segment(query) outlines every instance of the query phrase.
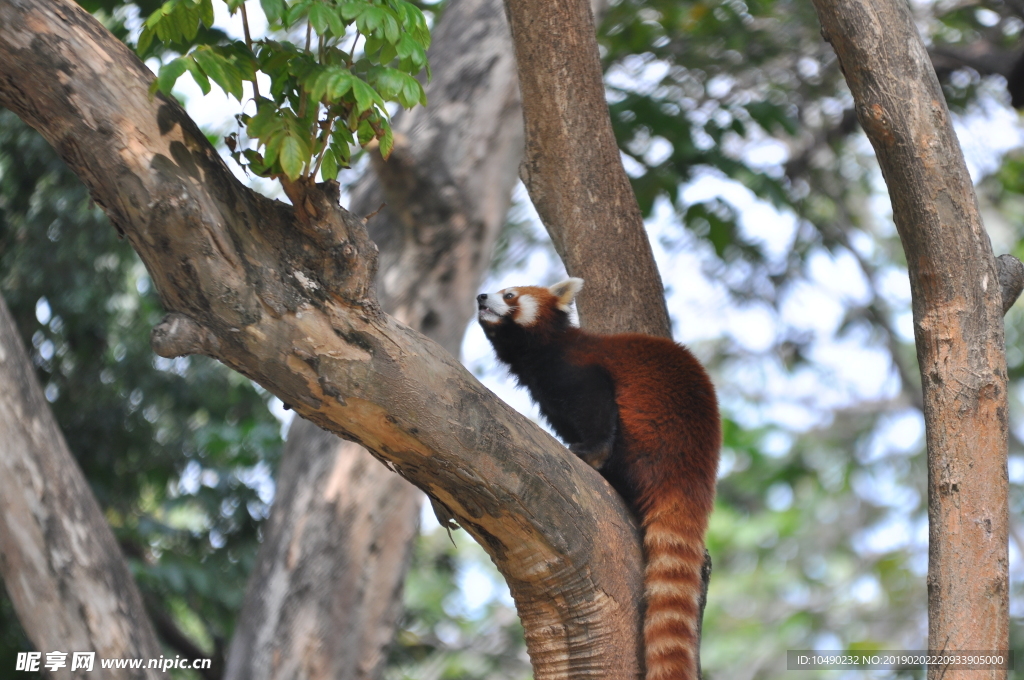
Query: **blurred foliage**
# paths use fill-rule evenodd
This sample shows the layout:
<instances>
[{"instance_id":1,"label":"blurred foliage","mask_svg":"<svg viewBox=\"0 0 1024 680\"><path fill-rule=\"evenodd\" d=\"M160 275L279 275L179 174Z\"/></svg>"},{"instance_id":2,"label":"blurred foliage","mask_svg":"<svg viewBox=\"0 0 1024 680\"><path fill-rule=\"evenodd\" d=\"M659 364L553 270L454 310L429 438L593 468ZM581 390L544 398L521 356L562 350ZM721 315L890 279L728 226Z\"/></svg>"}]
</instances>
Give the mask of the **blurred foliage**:
<instances>
[{"instance_id":1,"label":"blurred foliage","mask_svg":"<svg viewBox=\"0 0 1024 680\"><path fill-rule=\"evenodd\" d=\"M202 356L167 360L155 356L149 346L149 332L163 314L144 268L127 242L121 241L82 185L41 138L8 111L0 111L0 290L11 309L53 413L128 558L148 606L171 620L208 654L219 656L230 637L258 543L258 524L266 517L274 493L272 476L280 450L280 425L267 409L267 396L247 379ZM12 618L0 617L0 642L11 639Z\"/></svg>"},{"instance_id":2,"label":"blurred foliage","mask_svg":"<svg viewBox=\"0 0 1024 680\"><path fill-rule=\"evenodd\" d=\"M447 532L433 522L434 530L423 532L418 539L404 593L405 614L400 624L385 673L386 680L426 679L435 680L525 680L531 677L532 670L526 654L522 628L503 581L484 551L463 531Z\"/></svg>"}]
</instances>

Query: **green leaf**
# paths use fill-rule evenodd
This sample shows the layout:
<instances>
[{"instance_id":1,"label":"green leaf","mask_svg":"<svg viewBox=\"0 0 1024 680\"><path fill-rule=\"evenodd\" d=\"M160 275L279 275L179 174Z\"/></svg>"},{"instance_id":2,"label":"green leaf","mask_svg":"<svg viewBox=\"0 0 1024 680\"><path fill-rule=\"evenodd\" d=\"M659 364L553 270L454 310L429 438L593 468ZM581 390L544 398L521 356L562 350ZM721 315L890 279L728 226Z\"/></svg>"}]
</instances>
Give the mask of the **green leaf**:
<instances>
[{"instance_id":1,"label":"green leaf","mask_svg":"<svg viewBox=\"0 0 1024 680\"><path fill-rule=\"evenodd\" d=\"M330 25L331 32L337 37L343 37L346 33L346 23L343 19L341 14L336 7L330 7L328 14L328 21Z\"/></svg>"},{"instance_id":2,"label":"green leaf","mask_svg":"<svg viewBox=\"0 0 1024 680\"><path fill-rule=\"evenodd\" d=\"M145 28L155 29L158 23L162 21L165 16L170 12L173 5L173 0L166 3L159 9L153 12L147 19L144 25Z\"/></svg>"},{"instance_id":3,"label":"green leaf","mask_svg":"<svg viewBox=\"0 0 1024 680\"><path fill-rule=\"evenodd\" d=\"M401 76L406 75L393 68L384 67L384 68L377 67L373 69L369 75L371 81L380 95L389 100L396 100L398 95L402 90L404 83Z\"/></svg>"},{"instance_id":4,"label":"green leaf","mask_svg":"<svg viewBox=\"0 0 1024 680\"><path fill-rule=\"evenodd\" d=\"M408 34L403 34L396 45L398 56L404 59L409 59L415 67L414 73L419 71L426 63L426 54L424 48Z\"/></svg>"},{"instance_id":5,"label":"green leaf","mask_svg":"<svg viewBox=\"0 0 1024 680\"><path fill-rule=\"evenodd\" d=\"M283 141L280 152L280 160L282 169L289 179L294 181L302 174L303 167L308 159L309 154L307 150L303 148L302 140L294 135L288 135Z\"/></svg>"},{"instance_id":6,"label":"green leaf","mask_svg":"<svg viewBox=\"0 0 1024 680\"><path fill-rule=\"evenodd\" d=\"M271 103L264 100L258 104L257 114L248 120L247 127L247 134L253 138L263 138L267 136L279 122L277 115L277 108Z\"/></svg>"},{"instance_id":7,"label":"green leaf","mask_svg":"<svg viewBox=\"0 0 1024 680\"><path fill-rule=\"evenodd\" d=\"M214 12L212 0L201 0L199 7L201 20L207 28L212 28L214 23ZM239 5L245 0L228 0L228 5L232 15L236 10L238 5ZM232 8L232 3L235 3L235 7Z\"/></svg>"},{"instance_id":8,"label":"green leaf","mask_svg":"<svg viewBox=\"0 0 1024 680\"><path fill-rule=\"evenodd\" d=\"M393 132L390 125L386 122L382 122L383 134L380 138L380 152L382 157L386 160L389 158L394 146L394 141Z\"/></svg>"},{"instance_id":9,"label":"green leaf","mask_svg":"<svg viewBox=\"0 0 1024 680\"><path fill-rule=\"evenodd\" d=\"M211 90L209 79L190 54L186 59L186 66L193 79L200 88L204 95L209 94Z\"/></svg>"},{"instance_id":10,"label":"green leaf","mask_svg":"<svg viewBox=\"0 0 1024 680\"><path fill-rule=\"evenodd\" d=\"M332 14L332 10L320 3L315 3L310 6L308 16L310 22L317 33L322 36L327 33L330 26L330 22L329 15Z\"/></svg>"},{"instance_id":11,"label":"green leaf","mask_svg":"<svg viewBox=\"0 0 1024 680\"><path fill-rule=\"evenodd\" d=\"M385 10L381 10L384 11L383 24L383 30L385 39L390 43L395 44L399 39L400 35L398 22L391 12Z\"/></svg>"},{"instance_id":12,"label":"green leaf","mask_svg":"<svg viewBox=\"0 0 1024 680\"><path fill-rule=\"evenodd\" d=\"M375 99L379 97L374 89L361 79L352 77L352 89L356 102L356 111L361 114L372 107Z\"/></svg>"},{"instance_id":13,"label":"green leaf","mask_svg":"<svg viewBox=\"0 0 1024 680\"><path fill-rule=\"evenodd\" d=\"M141 33L136 48L136 53L141 56L147 52L151 45L155 34L152 29L146 26Z\"/></svg>"},{"instance_id":14,"label":"green leaf","mask_svg":"<svg viewBox=\"0 0 1024 680\"><path fill-rule=\"evenodd\" d=\"M293 25L307 14L311 3L307 1L300 0L291 6L286 13L285 26L289 27Z\"/></svg>"},{"instance_id":15,"label":"green leaf","mask_svg":"<svg viewBox=\"0 0 1024 680\"><path fill-rule=\"evenodd\" d=\"M243 98L242 75L238 68L227 59L206 46L196 50L193 54L196 61L202 68L204 72L226 92L231 94L239 101Z\"/></svg>"},{"instance_id":16,"label":"green leaf","mask_svg":"<svg viewBox=\"0 0 1024 680\"><path fill-rule=\"evenodd\" d=\"M406 79L402 94L399 99L400 103L406 108L413 108L417 103L423 106L427 106L427 99L425 91L420 83L414 78L402 74Z\"/></svg>"},{"instance_id":17,"label":"green leaf","mask_svg":"<svg viewBox=\"0 0 1024 680\"><path fill-rule=\"evenodd\" d=\"M325 153L321 166L321 176L324 181L336 179L339 171L339 167L332 149L328 149Z\"/></svg>"},{"instance_id":18,"label":"green leaf","mask_svg":"<svg viewBox=\"0 0 1024 680\"><path fill-rule=\"evenodd\" d=\"M374 74L376 78L374 82L378 91L384 98L394 101L398 101L405 108L411 108L418 103L425 103L425 93L417 80L408 74L393 68L380 68L375 70Z\"/></svg>"},{"instance_id":19,"label":"green leaf","mask_svg":"<svg viewBox=\"0 0 1024 680\"><path fill-rule=\"evenodd\" d=\"M367 36L377 33L381 28L385 20L385 9L372 6L364 6L361 12L357 18L357 26L362 33Z\"/></svg>"},{"instance_id":20,"label":"green leaf","mask_svg":"<svg viewBox=\"0 0 1024 680\"><path fill-rule=\"evenodd\" d=\"M341 4L339 8L342 16L346 21L350 21L356 18L363 10L364 4L360 2L348 2Z\"/></svg>"},{"instance_id":21,"label":"green leaf","mask_svg":"<svg viewBox=\"0 0 1024 680\"><path fill-rule=\"evenodd\" d=\"M249 165L253 172L260 174L265 174L267 167L262 156L257 151L250 149L248 149L243 152L244 157L249 161Z\"/></svg>"},{"instance_id":22,"label":"green leaf","mask_svg":"<svg viewBox=\"0 0 1024 680\"><path fill-rule=\"evenodd\" d=\"M347 69L335 68L331 70L326 93L329 99L333 102L340 100L352 87L355 79Z\"/></svg>"},{"instance_id":23,"label":"green leaf","mask_svg":"<svg viewBox=\"0 0 1024 680\"><path fill-rule=\"evenodd\" d=\"M265 148L265 164L268 168L272 166L277 162L284 139L287 137L287 133L282 129L277 131L264 140Z\"/></svg>"},{"instance_id":24,"label":"green leaf","mask_svg":"<svg viewBox=\"0 0 1024 680\"><path fill-rule=\"evenodd\" d=\"M371 35L365 36L365 41L363 50L366 57L368 57L379 51L384 43L382 39Z\"/></svg>"},{"instance_id":25,"label":"green leaf","mask_svg":"<svg viewBox=\"0 0 1024 680\"><path fill-rule=\"evenodd\" d=\"M186 71L187 67L186 58L179 57L166 64L161 66L157 80L159 90L169 96L178 78Z\"/></svg>"},{"instance_id":26,"label":"green leaf","mask_svg":"<svg viewBox=\"0 0 1024 680\"><path fill-rule=\"evenodd\" d=\"M413 53L414 49L417 45L411 36L407 34L403 34L400 38L396 45L396 52L402 59L409 58Z\"/></svg>"},{"instance_id":27,"label":"green leaf","mask_svg":"<svg viewBox=\"0 0 1024 680\"><path fill-rule=\"evenodd\" d=\"M358 125L357 136L358 141L361 146L365 146L368 142L376 137L376 133L372 126L370 125L369 120L364 120Z\"/></svg>"},{"instance_id":28,"label":"green leaf","mask_svg":"<svg viewBox=\"0 0 1024 680\"><path fill-rule=\"evenodd\" d=\"M272 25L280 22L286 9L284 0L260 0L261 6L268 20Z\"/></svg>"},{"instance_id":29,"label":"green leaf","mask_svg":"<svg viewBox=\"0 0 1024 680\"><path fill-rule=\"evenodd\" d=\"M383 45L380 52L379 60L381 64L387 64L393 61L397 55L397 50L395 44L387 42Z\"/></svg>"}]
</instances>

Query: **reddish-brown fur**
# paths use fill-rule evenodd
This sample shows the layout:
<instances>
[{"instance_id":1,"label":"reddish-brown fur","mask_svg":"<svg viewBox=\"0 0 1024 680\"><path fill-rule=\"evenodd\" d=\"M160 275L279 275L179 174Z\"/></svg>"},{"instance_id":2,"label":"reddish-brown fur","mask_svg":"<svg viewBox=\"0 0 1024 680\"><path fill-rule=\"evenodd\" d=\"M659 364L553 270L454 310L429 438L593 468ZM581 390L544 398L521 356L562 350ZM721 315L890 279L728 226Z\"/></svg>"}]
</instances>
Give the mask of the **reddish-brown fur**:
<instances>
[{"instance_id":1,"label":"reddish-brown fur","mask_svg":"<svg viewBox=\"0 0 1024 680\"><path fill-rule=\"evenodd\" d=\"M498 292L509 311L497 322L483 318L488 295L480 296L481 323L499 356L532 394L556 431L578 455L595 465L636 510L643 528L646 564L645 579L646 607L644 631L647 680L697 680L697 633L705 534L714 497L721 433L715 390L703 368L688 350L667 339L635 334L599 336L570 326L565 308L582 281L569 292L559 288L517 287ZM606 374L614 388L606 399L614 399L611 454L590 455L601 448L572 441L586 437L585 430L595 421L589 417L609 406L601 395L601 381ZM520 315L530 308L526 296L538 302L533 321L525 324Z\"/></svg>"}]
</instances>

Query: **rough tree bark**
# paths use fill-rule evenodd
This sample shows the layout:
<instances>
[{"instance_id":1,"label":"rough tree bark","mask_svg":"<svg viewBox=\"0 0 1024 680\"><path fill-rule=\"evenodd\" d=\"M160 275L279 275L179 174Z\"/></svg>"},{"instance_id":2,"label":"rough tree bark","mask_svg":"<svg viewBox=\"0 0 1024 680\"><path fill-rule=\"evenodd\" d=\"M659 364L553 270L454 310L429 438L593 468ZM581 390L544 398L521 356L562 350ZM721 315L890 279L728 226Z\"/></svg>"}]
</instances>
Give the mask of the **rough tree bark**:
<instances>
[{"instance_id":1,"label":"rough tree bark","mask_svg":"<svg viewBox=\"0 0 1024 680\"><path fill-rule=\"evenodd\" d=\"M96 651L95 665L98 671L99 658L159 658L161 650L124 557L82 473L71 454L39 386L6 304L0 297L0 386L0 474L0 574L28 637L40 652ZM161 673L144 669L103 671L109 678L156 679ZM86 679L94 675L80 669L66 677ZM70 671L72 659L69 653L65 671Z\"/></svg>"},{"instance_id":2,"label":"rough tree bark","mask_svg":"<svg viewBox=\"0 0 1024 680\"><path fill-rule=\"evenodd\" d=\"M62 1L14 0L0 5L0 102L44 133L141 255L170 314L154 334L154 347L165 356L199 352L211 355L267 387L311 421L363 444L449 508L492 556L506 577L526 628L537 678L565 677L578 651L599 651L583 664L609 677L635 677L638 649L622 654L623 641L636 640L638 589L621 575L639 573L640 556L634 527L621 502L595 473L566 453L560 445L493 397L439 347L381 313L372 292L376 253L361 221L336 207L336 197L308 185L290 187L295 210L253 194L235 181L199 131L174 103L147 97L148 71L121 45L75 5Z\"/></svg>"},{"instance_id":3,"label":"rough tree bark","mask_svg":"<svg viewBox=\"0 0 1024 680\"><path fill-rule=\"evenodd\" d=\"M1020 263L1007 256L997 262L980 218L973 189L934 70L906 3L896 0L815 0L825 39L833 44L856 103L858 117L874 147L891 197L894 219L906 253L911 286L916 345L923 385L929 474L929 648L936 651L961 650L1009 650L1007 531L1007 381L1002 315L1019 293ZM968 672L931 667L928 677L979 677L979 671ZM1005 677L1005 671L989 670L983 677Z\"/></svg>"},{"instance_id":4,"label":"rough tree bark","mask_svg":"<svg viewBox=\"0 0 1024 680\"><path fill-rule=\"evenodd\" d=\"M453 0L434 31L430 56L434 77L426 86L430 107L399 114L393 122L399 142L387 164L375 157L375 172L368 172L354 188L351 211L367 215L387 203L366 225L380 252L381 269L376 285L383 309L435 340L456 357L475 296L508 207L522 144L522 128L511 45L501 0ZM401 589L417 524L421 492L376 462L365 449L329 434L300 418L292 426L277 480L278 493L232 644L225 680L306 677L369 679L379 677L401 610Z\"/></svg>"},{"instance_id":5,"label":"rough tree bark","mask_svg":"<svg viewBox=\"0 0 1024 680\"><path fill-rule=\"evenodd\" d=\"M369 214L386 204L366 225L380 252L381 268L377 288L382 308L457 356L474 297L507 212L523 138L511 45L501 0L454 0L435 28L430 53L434 77L426 87L430 107L398 115L393 122L398 142L387 164L375 157L375 172L368 172L355 187L350 210L356 214ZM299 419L292 427L278 480L278 492L229 656L226 679L292 677L299 666L307 676L359 680L379 677L401 608L401 588L418 522L420 491L376 462L367 451ZM314 571L304 561L316 562Z\"/></svg>"}]
</instances>

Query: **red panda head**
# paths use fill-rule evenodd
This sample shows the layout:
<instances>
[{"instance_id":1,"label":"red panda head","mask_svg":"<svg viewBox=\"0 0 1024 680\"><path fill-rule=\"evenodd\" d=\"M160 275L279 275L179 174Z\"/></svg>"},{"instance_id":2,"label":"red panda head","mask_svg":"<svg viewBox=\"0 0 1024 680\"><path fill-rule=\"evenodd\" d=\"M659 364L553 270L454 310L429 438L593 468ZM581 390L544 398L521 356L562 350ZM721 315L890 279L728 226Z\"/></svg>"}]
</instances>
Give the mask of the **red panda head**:
<instances>
[{"instance_id":1,"label":"red panda head","mask_svg":"<svg viewBox=\"0 0 1024 680\"><path fill-rule=\"evenodd\" d=\"M494 293L483 293L477 296L479 321L485 328L505 322L510 322L526 328L541 326L554 322L560 313L568 314L571 302L584 284L583 279L571 278L549 287L531 286L510 287Z\"/></svg>"}]
</instances>

